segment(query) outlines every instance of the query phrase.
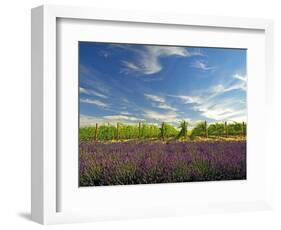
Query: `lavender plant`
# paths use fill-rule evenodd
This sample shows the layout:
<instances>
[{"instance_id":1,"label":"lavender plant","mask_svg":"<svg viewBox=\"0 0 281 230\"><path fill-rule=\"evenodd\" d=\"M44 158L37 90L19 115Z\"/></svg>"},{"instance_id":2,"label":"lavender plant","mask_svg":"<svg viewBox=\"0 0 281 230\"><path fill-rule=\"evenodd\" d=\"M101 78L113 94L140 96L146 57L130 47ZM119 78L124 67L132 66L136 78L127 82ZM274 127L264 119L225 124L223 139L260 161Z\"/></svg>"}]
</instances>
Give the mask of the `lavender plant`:
<instances>
[{"instance_id":1,"label":"lavender plant","mask_svg":"<svg viewBox=\"0 0 281 230\"><path fill-rule=\"evenodd\" d=\"M120 185L137 184L164 183L199 181L230 180L246 179L246 141L183 142L173 142L169 143L158 141L130 141L126 142L117 142L113 143L99 142L84 142L80 143L80 186Z\"/></svg>"}]
</instances>

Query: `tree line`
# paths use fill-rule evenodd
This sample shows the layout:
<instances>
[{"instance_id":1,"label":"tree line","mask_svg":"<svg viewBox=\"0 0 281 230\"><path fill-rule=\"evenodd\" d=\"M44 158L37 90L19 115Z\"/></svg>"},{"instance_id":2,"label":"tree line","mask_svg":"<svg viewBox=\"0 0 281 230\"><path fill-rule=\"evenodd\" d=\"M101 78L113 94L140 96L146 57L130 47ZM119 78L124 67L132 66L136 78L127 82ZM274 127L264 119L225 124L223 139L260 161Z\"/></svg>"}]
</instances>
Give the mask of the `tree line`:
<instances>
[{"instance_id":1,"label":"tree line","mask_svg":"<svg viewBox=\"0 0 281 230\"><path fill-rule=\"evenodd\" d=\"M148 124L140 122L135 125L131 125L120 123L115 124L117 125L106 124L108 125L102 124L104 125L95 124L95 126L84 127L80 127L79 132L79 136L80 140L102 140L100 141L109 140L115 140L138 139L147 139L156 138L165 140L170 138L179 139L192 139L196 137L203 137L207 138L213 136L223 137L236 136L246 136L246 122L234 122L230 123L224 122L220 122L208 124L207 121L197 123L192 129L188 129L188 122L182 121L177 128L172 125L165 122L161 123L160 127L156 125L152 124Z\"/></svg>"}]
</instances>

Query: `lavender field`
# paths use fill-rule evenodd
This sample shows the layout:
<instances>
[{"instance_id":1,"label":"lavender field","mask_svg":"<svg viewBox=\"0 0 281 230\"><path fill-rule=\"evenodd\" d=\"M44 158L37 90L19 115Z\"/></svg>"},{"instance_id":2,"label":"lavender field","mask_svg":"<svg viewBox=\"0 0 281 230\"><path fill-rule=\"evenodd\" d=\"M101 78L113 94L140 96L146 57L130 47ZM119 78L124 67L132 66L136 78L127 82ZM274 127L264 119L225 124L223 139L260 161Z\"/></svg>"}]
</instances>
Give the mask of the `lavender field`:
<instances>
[{"instance_id":1,"label":"lavender field","mask_svg":"<svg viewBox=\"0 0 281 230\"><path fill-rule=\"evenodd\" d=\"M246 140L224 141L211 140L205 141L176 141L146 140L131 140L122 142L104 142L86 141L80 142L79 179L80 186L124 185L137 184L171 183L180 182L203 181L230 180L239 180L246 179Z\"/></svg>"}]
</instances>

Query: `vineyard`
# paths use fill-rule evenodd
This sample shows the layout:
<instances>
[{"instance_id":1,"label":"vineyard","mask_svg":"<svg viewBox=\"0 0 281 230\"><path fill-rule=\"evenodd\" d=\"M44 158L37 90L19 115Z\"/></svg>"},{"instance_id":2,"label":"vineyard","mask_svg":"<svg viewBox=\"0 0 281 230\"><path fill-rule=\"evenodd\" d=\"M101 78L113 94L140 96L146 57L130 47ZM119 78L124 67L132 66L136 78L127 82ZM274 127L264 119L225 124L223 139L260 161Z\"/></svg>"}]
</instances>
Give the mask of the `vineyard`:
<instances>
[{"instance_id":1,"label":"vineyard","mask_svg":"<svg viewBox=\"0 0 281 230\"><path fill-rule=\"evenodd\" d=\"M188 139L192 140L197 138L195 137L203 137L207 138L214 137L225 137L242 136L246 136L246 123L242 122L241 123L235 122L230 123L224 122L213 123L208 125L206 121L197 123L192 129L188 129L188 122L184 121L180 122L178 127L175 127L170 124L164 122L159 126L150 124L140 123L136 125L130 125L119 123L115 125L108 124L98 125L86 127L80 127L79 135L81 141L97 141L118 140L151 139Z\"/></svg>"}]
</instances>

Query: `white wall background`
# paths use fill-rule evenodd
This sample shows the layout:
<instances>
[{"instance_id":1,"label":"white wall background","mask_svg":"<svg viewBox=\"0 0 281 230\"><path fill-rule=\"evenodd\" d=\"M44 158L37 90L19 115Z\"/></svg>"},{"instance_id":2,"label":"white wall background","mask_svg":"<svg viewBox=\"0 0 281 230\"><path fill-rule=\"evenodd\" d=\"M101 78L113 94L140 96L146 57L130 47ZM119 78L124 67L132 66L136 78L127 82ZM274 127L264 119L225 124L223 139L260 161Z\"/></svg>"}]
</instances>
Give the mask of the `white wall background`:
<instances>
[{"instance_id":1,"label":"white wall background","mask_svg":"<svg viewBox=\"0 0 281 230\"><path fill-rule=\"evenodd\" d=\"M217 15L270 18L275 20L275 95L279 102L281 87L281 70L280 66L281 26L280 1L268 0L253 1L239 0L214 0L210 1L196 0L172 0L168 1L160 0L101 0L51 0L47 1L27 0L9 0L1 2L0 15L0 26L1 30L0 41L0 100L1 104L0 121L0 180L1 184L0 193L0 223L1 229L17 229L21 228L36 229L42 227L30 221L29 217L30 209L30 8L43 4L62 4L121 9L125 9L206 15ZM276 131L275 158L275 199L276 207L273 212L238 213L229 215L213 215L191 216L174 218L107 222L73 225L48 226L47 228L58 229L74 229L78 228L91 229L177 229L233 229L281 229L281 181L279 177L281 173L279 165L281 161L281 153L279 145L280 134ZM280 106L275 110L276 130L281 129L277 119L281 117Z\"/></svg>"}]
</instances>

